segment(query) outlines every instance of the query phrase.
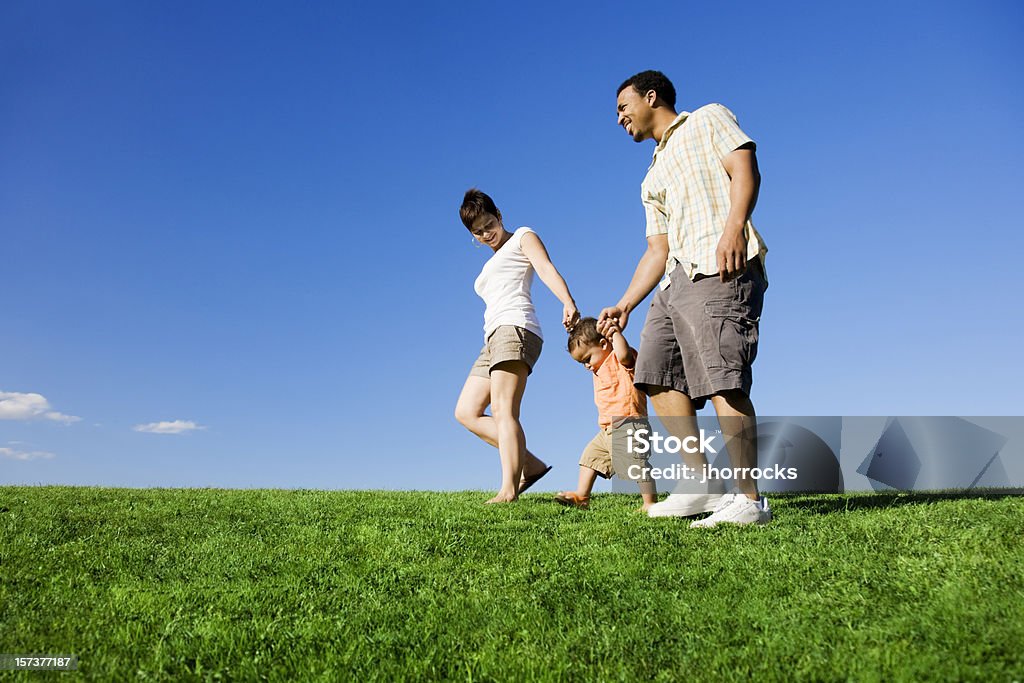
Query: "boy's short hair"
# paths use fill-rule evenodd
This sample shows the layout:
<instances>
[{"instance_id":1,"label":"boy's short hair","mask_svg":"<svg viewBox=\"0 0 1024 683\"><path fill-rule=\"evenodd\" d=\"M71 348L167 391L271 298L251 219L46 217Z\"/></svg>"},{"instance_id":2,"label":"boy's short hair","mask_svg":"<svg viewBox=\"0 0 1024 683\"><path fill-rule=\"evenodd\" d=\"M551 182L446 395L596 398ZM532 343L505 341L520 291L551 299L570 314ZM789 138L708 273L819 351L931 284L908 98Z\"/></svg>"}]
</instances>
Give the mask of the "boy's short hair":
<instances>
[{"instance_id":1,"label":"boy's short hair","mask_svg":"<svg viewBox=\"0 0 1024 683\"><path fill-rule=\"evenodd\" d=\"M628 87L632 87L641 95L645 95L648 91L653 90L657 93L658 98L665 102L670 107L674 109L676 101L676 92L672 83L661 71L648 70L633 75L621 84L616 92L616 96Z\"/></svg>"},{"instance_id":2,"label":"boy's short hair","mask_svg":"<svg viewBox=\"0 0 1024 683\"><path fill-rule=\"evenodd\" d=\"M587 317L581 319L573 328L569 333L568 344L567 346L570 353L575 349L581 346L588 345L598 345L606 338L597 330L597 320L592 317Z\"/></svg>"},{"instance_id":3,"label":"boy's short hair","mask_svg":"<svg viewBox=\"0 0 1024 683\"><path fill-rule=\"evenodd\" d=\"M494 216L500 220L501 214L490 196L476 188L472 188L466 191L460 210L460 217L467 229L472 229L473 223L482 215L486 213Z\"/></svg>"}]
</instances>

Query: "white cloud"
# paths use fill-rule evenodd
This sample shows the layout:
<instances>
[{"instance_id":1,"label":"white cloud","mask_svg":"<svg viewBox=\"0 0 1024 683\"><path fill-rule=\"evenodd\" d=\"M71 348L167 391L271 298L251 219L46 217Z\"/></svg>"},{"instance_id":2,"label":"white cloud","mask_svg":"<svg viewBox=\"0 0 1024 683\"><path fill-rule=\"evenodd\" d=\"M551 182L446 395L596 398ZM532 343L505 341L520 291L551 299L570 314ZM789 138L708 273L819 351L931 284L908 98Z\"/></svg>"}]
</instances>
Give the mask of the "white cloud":
<instances>
[{"instance_id":1,"label":"white cloud","mask_svg":"<svg viewBox=\"0 0 1024 683\"><path fill-rule=\"evenodd\" d=\"M4 392L0 391L0 420L23 420L44 419L69 424L80 421L80 417L67 415L52 410L48 400L40 394L32 393Z\"/></svg>"},{"instance_id":2,"label":"white cloud","mask_svg":"<svg viewBox=\"0 0 1024 683\"><path fill-rule=\"evenodd\" d=\"M55 457L53 453L38 451L23 451L17 450L7 447L0 447L0 457L10 458L16 460L25 461L37 459L51 459Z\"/></svg>"},{"instance_id":3,"label":"white cloud","mask_svg":"<svg viewBox=\"0 0 1024 683\"><path fill-rule=\"evenodd\" d=\"M173 421L165 421L136 425L133 430L139 432L161 434L180 434L198 430L206 429L206 426L197 425L194 421L177 420Z\"/></svg>"}]
</instances>

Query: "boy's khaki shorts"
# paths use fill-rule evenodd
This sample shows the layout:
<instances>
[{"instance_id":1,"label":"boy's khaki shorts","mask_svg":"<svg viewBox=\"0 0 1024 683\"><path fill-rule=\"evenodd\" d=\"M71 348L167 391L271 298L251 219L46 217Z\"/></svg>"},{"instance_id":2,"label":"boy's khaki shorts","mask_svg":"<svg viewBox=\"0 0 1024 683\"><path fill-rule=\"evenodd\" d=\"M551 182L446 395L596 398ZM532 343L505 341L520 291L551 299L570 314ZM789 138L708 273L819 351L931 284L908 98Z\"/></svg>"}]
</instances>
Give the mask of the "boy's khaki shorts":
<instances>
[{"instance_id":1,"label":"boy's khaki shorts","mask_svg":"<svg viewBox=\"0 0 1024 683\"><path fill-rule=\"evenodd\" d=\"M511 325L502 325L493 331L488 337L479 355L471 369L470 376L489 378L491 370L500 363L510 361L524 361L528 368L528 374L532 372L533 367L536 363L542 350L542 339L534 333L524 328Z\"/></svg>"},{"instance_id":2,"label":"boy's khaki shorts","mask_svg":"<svg viewBox=\"0 0 1024 683\"><path fill-rule=\"evenodd\" d=\"M638 465L641 473L649 465L647 456L628 452L626 446L629 429L649 428L647 419L640 417L626 419L617 426L603 427L586 446L578 465L594 470L600 476L608 480L614 475L626 481L652 481L648 472L641 476L630 477L630 466Z\"/></svg>"}]
</instances>

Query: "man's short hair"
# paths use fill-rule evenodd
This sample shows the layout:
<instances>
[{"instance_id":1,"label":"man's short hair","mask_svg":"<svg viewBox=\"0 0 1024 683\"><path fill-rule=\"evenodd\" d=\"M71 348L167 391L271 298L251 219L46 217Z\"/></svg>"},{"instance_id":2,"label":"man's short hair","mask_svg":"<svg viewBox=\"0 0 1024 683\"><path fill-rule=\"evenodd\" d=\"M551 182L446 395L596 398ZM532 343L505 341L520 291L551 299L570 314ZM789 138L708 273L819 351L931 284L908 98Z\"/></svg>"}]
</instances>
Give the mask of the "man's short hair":
<instances>
[{"instance_id":1,"label":"man's short hair","mask_svg":"<svg viewBox=\"0 0 1024 683\"><path fill-rule=\"evenodd\" d=\"M597 320L592 317L587 317L581 319L572 329L569 333L568 344L568 350L570 353L577 348L583 346L598 345L605 337L601 335L597 328Z\"/></svg>"},{"instance_id":2,"label":"man's short hair","mask_svg":"<svg viewBox=\"0 0 1024 683\"><path fill-rule=\"evenodd\" d=\"M661 71L647 70L632 76L621 84L617 90L616 96L628 87L632 87L641 95L645 95L649 90L654 90L662 101L670 107L674 109L676 101L676 92L672 83Z\"/></svg>"},{"instance_id":3,"label":"man's short hair","mask_svg":"<svg viewBox=\"0 0 1024 683\"><path fill-rule=\"evenodd\" d=\"M486 213L494 216L500 220L501 214L490 196L476 188L472 188L466 191L460 210L460 217L467 229L472 229L473 223L482 215Z\"/></svg>"}]
</instances>

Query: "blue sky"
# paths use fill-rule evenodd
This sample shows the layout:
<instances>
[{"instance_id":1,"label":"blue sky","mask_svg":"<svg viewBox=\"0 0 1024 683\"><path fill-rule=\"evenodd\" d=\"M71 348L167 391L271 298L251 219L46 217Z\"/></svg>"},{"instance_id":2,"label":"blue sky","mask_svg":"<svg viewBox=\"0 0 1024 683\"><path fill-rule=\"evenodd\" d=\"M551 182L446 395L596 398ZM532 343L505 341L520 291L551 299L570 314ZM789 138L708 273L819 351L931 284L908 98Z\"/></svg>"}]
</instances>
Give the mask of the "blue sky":
<instances>
[{"instance_id":1,"label":"blue sky","mask_svg":"<svg viewBox=\"0 0 1024 683\"><path fill-rule=\"evenodd\" d=\"M489 252L473 246L456 213L465 188L477 185L494 196L509 225L530 225L540 234L586 315L618 299L644 246L639 188L653 145L633 143L614 123L615 88L626 76L658 67L674 80L683 110L722 101L757 142L763 185L754 220L769 245L767 294L752 398L762 415L1021 415L1019 254L1024 243L1017 199L1023 185L1024 9L1014 2L654 3L643 7L586 3L260 3L8 2L0 6L0 209L5 275L0 360L0 482L147 486L487 489L499 482L498 457L451 418L455 399L481 343L482 305L471 285ZM537 281L534 296L549 341L527 390L523 415L530 448L555 465L550 487L573 484L578 454L597 427L590 378L562 350L559 303ZM636 344L640 321L635 319L626 335Z\"/></svg>"}]
</instances>

